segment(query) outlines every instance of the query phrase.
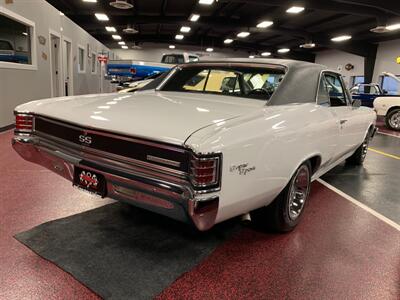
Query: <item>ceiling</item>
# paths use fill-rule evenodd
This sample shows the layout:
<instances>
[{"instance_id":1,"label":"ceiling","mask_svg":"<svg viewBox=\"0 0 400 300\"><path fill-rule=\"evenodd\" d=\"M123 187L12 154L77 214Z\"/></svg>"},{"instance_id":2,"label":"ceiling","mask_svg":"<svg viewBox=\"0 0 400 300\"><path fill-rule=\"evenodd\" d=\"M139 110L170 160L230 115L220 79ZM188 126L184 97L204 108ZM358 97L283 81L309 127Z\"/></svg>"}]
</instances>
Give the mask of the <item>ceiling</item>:
<instances>
[{"instance_id":1,"label":"ceiling","mask_svg":"<svg viewBox=\"0 0 400 300\"><path fill-rule=\"evenodd\" d=\"M226 47L239 50L245 50L252 54L258 54L265 51L272 52L274 56L288 56L312 61L314 52L327 48L338 49L363 56L367 56L371 46L376 42L400 38L400 30L377 34L369 31L378 25L388 25L400 22L400 5L398 1L374 0L306 0L302 1L290 0L219 0L210 5L200 5L198 0L127 0L135 6L127 10L116 9L109 5L110 0L97 0L97 3L90 3L79 0L47 0L50 3L104 44L111 48L119 48L118 44L105 29L105 26L113 26L130 47L133 43L152 42L171 44L197 45L202 48L211 47ZM179 33L181 26L190 26L191 30L182 41L175 40L175 35ZM344 34L351 35L351 40L335 44L330 39L335 36ZM306 10L297 14L290 14L285 11L292 6L303 6ZM122 30L132 24L138 31L137 35L124 34ZM95 18L94 13L104 13L111 19L103 23ZM273 25L264 29L255 26L264 20L274 21ZM298 46L311 41L317 45L312 49L303 49ZM236 38L237 32L247 31L251 33L247 38ZM189 19L194 12L202 17L196 22L190 22ZM281 47L292 49L288 54L280 54L276 51ZM234 42L228 45L223 44L226 38L233 38Z\"/></svg>"}]
</instances>

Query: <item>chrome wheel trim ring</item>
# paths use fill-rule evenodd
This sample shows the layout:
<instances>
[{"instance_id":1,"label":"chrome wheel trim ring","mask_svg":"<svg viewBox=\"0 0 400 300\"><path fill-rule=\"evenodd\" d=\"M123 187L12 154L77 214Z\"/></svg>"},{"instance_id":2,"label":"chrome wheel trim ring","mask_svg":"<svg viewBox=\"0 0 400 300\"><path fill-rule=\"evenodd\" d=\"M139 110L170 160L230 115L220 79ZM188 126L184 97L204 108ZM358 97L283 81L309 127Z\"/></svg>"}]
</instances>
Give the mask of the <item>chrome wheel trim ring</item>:
<instances>
[{"instance_id":1,"label":"chrome wheel trim ring","mask_svg":"<svg viewBox=\"0 0 400 300\"><path fill-rule=\"evenodd\" d=\"M389 122L392 128L399 129L400 129L400 111L399 111L395 113L390 117Z\"/></svg>"},{"instance_id":2,"label":"chrome wheel trim ring","mask_svg":"<svg viewBox=\"0 0 400 300\"><path fill-rule=\"evenodd\" d=\"M362 151L361 155L362 161L364 161L366 157L368 149L369 141L369 136L367 136L362 145Z\"/></svg>"},{"instance_id":3,"label":"chrome wheel trim ring","mask_svg":"<svg viewBox=\"0 0 400 300\"><path fill-rule=\"evenodd\" d=\"M297 171L290 187L288 203L288 215L291 220L294 221L298 218L303 210L309 193L310 183L310 172L307 166L303 165Z\"/></svg>"}]
</instances>

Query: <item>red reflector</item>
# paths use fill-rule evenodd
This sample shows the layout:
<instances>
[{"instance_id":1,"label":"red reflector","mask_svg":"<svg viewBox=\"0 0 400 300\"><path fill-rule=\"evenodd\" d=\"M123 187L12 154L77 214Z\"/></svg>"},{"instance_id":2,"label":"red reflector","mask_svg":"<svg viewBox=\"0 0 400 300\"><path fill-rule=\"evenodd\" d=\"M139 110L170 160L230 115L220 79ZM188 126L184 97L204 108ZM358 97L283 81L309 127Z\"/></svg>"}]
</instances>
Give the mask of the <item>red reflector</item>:
<instances>
[{"instance_id":1,"label":"red reflector","mask_svg":"<svg viewBox=\"0 0 400 300\"><path fill-rule=\"evenodd\" d=\"M214 177L213 175L209 175L211 176L198 177L197 176L195 180L198 185L212 184L214 181Z\"/></svg>"},{"instance_id":2,"label":"red reflector","mask_svg":"<svg viewBox=\"0 0 400 300\"><path fill-rule=\"evenodd\" d=\"M198 169L194 169L194 176L200 176L209 175L213 175L215 171L215 169L213 168L206 168L202 169L196 168Z\"/></svg>"},{"instance_id":3,"label":"red reflector","mask_svg":"<svg viewBox=\"0 0 400 300\"><path fill-rule=\"evenodd\" d=\"M191 181L194 186L204 189L208 187L214 186L218 185L220 180L219 176L220 156L206 157L201 157L193 156L191 163Z\"/></svg>"},{"instance_id":4,"label":"red reflector","mask_svg":"<svg viewBox=\"0 0 400 300\"><path fill-rule=\"evenodd\" d=\"M135 68L131 68L130 71L131 74L135 75L136 73L136 69Z\"/></svg>"}]
</instances>

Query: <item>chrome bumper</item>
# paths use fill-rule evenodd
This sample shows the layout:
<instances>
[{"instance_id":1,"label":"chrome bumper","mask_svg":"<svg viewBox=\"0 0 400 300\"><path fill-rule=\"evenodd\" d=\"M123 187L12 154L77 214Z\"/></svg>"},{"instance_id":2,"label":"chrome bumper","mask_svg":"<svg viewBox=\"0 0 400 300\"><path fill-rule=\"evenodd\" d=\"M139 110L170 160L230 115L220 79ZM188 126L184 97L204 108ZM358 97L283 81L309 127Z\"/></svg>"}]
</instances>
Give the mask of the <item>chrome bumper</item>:
<instances>
[{"instance_id":1,"label":"chrome bumper","mask_svg":"<svg viewBox=\"0 0 400 300\"><path fill-rule=\"evenodd\" d=\"M111 165L105 165L94 160L83 157L79 157L74 153L67 153L67 151L58 149L42 142L40 138L35 136L17 136L12 139L12 144L14 149L20 156L26 160L40 165L54 172L72 182L74 179L74 168L78 167L100 173L105 177L107 189L107 197L134 205L169 217L184 222L194 224L198 230L204 231L211 228L215 223L218 210L219 198L215 197L196 198L195 193L189 184L177 183L171 182L164 179L154 177L136 170L129 170L129 172L118 169Z\"/></svg>"}]
</instances>

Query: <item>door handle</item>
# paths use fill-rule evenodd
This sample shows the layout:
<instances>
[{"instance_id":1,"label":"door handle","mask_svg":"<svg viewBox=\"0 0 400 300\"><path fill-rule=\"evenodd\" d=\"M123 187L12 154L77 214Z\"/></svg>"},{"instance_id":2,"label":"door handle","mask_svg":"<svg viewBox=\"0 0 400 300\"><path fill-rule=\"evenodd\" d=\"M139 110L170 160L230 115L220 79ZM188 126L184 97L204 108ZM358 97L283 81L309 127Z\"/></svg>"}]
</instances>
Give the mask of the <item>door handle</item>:
<instances>
[{"instance_id":1,"label":"door handle","mask_svg":"<svg viewBox=\"0 0 400 300\"><path fill-rule=\"evenodd\" d=\"M340 121L340 125L341 125L345 124L348 120L347 119L343 119L341 120Z\"/></svg>"}]
</instances>

